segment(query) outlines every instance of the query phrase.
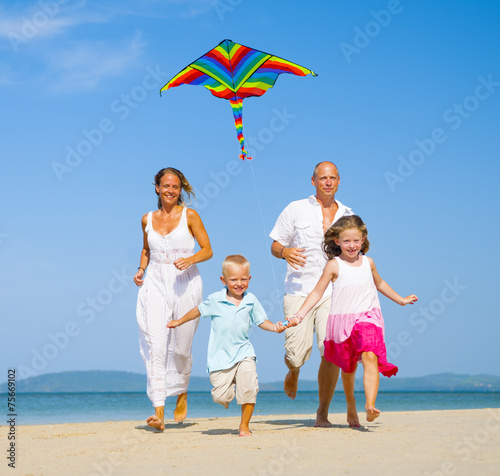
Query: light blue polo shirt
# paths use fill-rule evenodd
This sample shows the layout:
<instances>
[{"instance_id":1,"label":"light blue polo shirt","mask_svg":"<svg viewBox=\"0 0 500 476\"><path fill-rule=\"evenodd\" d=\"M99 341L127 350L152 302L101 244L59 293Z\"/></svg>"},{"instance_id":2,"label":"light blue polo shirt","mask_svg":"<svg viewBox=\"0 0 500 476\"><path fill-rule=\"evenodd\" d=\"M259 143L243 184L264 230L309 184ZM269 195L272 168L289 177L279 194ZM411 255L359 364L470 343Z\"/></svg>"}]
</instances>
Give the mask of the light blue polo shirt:
<instances>
[{"instance_id":1,"label":"light blue polo shirt","mask_svg":"<svg viewBox=\"0 0 500 476\"><path fill-rule=\"evenodd\" d=\"M207 361L207 371L211 372L230 368L247 357L256 357L254 349L249 340L248 332L252 325L260 325L267 319L267 315L257 298L251 293L245 292L242 301L238 307L227 299L227 288L225 287L220 291L209 295L205 301L198 306L201 316L211 318L211 330L209 339Z\"/></svg>"}]
</instances>

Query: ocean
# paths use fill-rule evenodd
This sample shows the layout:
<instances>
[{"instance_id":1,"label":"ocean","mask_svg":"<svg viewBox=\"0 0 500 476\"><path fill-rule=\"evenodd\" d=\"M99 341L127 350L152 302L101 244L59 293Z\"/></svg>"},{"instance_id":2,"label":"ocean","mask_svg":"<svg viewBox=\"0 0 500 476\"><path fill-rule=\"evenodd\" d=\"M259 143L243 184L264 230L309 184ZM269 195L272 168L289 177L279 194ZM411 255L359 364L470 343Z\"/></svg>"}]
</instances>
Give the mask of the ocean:
<instances>
[{"instance_id":1,"label":"ocean","mask_svg":"<svg viewBox=\"0 0 500 476\"><path fill-rule=\"evenodd\" d=\"M144 420L154 412L150 402L144 392L125 392L121 393L29 393L16 395L17 425L23 425L136 420ZM500 393L452 392L380 392L377 399L377 406L382 412L461 409L500 408ZM317 392L299 392L296 399L292 401L281 391L261 391L258 395L254 415L314 414L317 407ZM240 414L240 408L234 400L227 410L212 401L210 392L190 392L188 398L188 419L236 416ZM337 390L330 407L330 413L342 413L346 411L344 393ZM167 399L165 411L167 419L172 418L176 398ZM356 392L359 412L364 410L364 392Z\"/></svg>"}]
</instances>

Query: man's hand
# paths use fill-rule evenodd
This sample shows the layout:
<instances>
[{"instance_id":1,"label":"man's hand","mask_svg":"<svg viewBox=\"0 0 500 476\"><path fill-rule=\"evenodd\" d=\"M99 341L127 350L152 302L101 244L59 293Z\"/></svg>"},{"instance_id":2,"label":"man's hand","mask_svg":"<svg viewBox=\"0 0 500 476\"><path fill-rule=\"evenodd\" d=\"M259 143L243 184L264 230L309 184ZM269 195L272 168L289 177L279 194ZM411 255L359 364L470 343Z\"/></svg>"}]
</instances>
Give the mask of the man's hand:
<instances>
[{"instance_id":1,"label":"man's hand","mask_svg":"<svg viewBox=\"0 0 500 476\"><path fill-rule=\"evenodd\" d=\"M295 269L298 269L299 265L301 267L305 266L307 258L302 254L306 250L303 248L283 248L281 252L282 257L287 261L287 263Z\"/></svg>"}]
</instances>

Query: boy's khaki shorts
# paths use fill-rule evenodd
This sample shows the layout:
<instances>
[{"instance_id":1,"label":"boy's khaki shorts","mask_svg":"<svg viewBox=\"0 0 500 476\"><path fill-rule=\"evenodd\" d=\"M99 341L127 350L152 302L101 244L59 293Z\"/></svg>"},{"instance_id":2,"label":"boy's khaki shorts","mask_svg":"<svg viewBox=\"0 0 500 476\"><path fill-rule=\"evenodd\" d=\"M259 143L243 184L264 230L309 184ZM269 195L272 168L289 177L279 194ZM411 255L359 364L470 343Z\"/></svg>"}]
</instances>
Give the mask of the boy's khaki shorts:
<instances>
[{"instance_id":1,"label":"boy's khaki shorts","mask_svg":"<svg viewBox=\"0 0 500 476\"><path fill-rule=\"evenodd\" d=\"M299 325L290 328L285 331L285 336L286 340L285 345L286 358L292 366L297 368L302 366L310 357L313 345L313 337L314 331L316 332L317 344L321 356L324 356L324 341L326 337L326 330L327 322L330 311L331 301L331 297L323 297L311 311L305 316L303 321ZM284 313L286 317L292 315L300 309L306 298L301 296L284 295Z\"/></svg>"},{"instance_id":2,"label":"boy's khaki shorts","mask_svg":"<svg viewBox=\"0 0 500 476\"><path fill-rule=\"evenodd\" d=\"M255 357L247 357L229 369L211 372L209 377L214 389L211 391L214 402L224 405L232 401L236 395L237 404L255 404L257 394L259 390L257 377Z\"/></svg>"}]
</instances>

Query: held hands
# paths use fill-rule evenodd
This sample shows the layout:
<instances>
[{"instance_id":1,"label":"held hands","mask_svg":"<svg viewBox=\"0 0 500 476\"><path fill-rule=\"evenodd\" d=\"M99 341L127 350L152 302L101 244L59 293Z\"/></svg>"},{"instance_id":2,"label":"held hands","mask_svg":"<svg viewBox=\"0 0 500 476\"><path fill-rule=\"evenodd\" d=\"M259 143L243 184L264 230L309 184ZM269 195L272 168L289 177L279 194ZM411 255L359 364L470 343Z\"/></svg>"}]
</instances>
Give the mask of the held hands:
<instances>
[{"instance_id":1,"label":"held hands","mask_svg":"<svg viewBox=\"0 0 500 476\"><path fill-rule=\"evenodd\" d=\"M167 327L170 328L175 328L182 324L181 323L180 320L172 320L167 322Z\"/></svg>"},{"instance_id":2,"label":"held hands","mask_svg":"<svg viewBox=\"0 0 500 476\"><path fill-rule=\"evenodd\" d=\"M294 314L295 315L286 316L285 321L286 319L287 327L287 328L297 326L299 323L300 325L301 320Z\"/></svg>"},{"instance_id":3,"label":"held hands","mask_svg":"<svg viewBox=\"0 0 500 476\"><path fill-rule=\"evenodd\" d=\"M296 315L291 315L293 316L286 316L284 322L281 322L281 321L276 324L276 328L275 332L281 333L282 332L288 328L293 327L298 325L301 321Z\"/></svg>"},{"instance_id":4,"label":"held hands","mask_svg":"<svg viewBox=\"0 0 500 476\"><path fill-rule=\"evenodd\" d=\"M286 329L286 328L281 321L274 325L273 331L277 333L281 333L285 331Z\"/></svg>"},{"instance_id":5,"label":"held hands","mask_svg":"<svg viewBox=\"0 0 500 476\"><path fill-rule=\"evenodd\" d=\"M281 255L287 262L291 266L295 269L298 269L298 266L303 267L306 263L306 256L301 253L307 251L303 248L282 248Z\"/></svg>"},{"instance_id":6,"label":"held hands","mask_svg":"<svg viewBox=\"0 0 500 476\"><path fill-rule=\"evenodd\" d=\"M415 295L413 294L401 299L403 300L402 301L400 304L403 306L407 305L408 304L414 304L417 300L418 302L418 297Z\"/></svg>"}]
</instances>

